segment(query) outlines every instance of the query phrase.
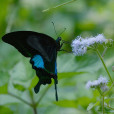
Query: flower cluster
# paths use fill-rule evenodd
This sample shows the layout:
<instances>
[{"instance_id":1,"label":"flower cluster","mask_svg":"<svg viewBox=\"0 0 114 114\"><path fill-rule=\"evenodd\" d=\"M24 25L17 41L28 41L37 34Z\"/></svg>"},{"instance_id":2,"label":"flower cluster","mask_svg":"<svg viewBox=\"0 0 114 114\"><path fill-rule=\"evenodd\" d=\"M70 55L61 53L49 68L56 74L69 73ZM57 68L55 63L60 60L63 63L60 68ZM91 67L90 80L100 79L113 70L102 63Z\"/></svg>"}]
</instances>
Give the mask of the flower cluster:
<instances>
[{"instance_id":1,"label":"flower cluster","mask_svg":"<svg viewBox=\"0 0 114 114\"><path fill-rule=\"evenodd\" d=\"M72 49L73 52L75 56L80 56L86 53L87 49L87 47L89 47L95 44L95 43L99 44L106 43L106 40L103 34L101 34L97 35L98 36L87 38L89 37L85 38L85 39L79 36L74 40L73 41L71 45Z\"/></svg>"},{"instance_id":2,"label":"flower cluster","mask_svg":"<svg viewBox=\"0 0 114 114\"><path fill-rule=\"evenodd\" d=\"M107 85L108 81L106 78L101 75L98 79L99 80L89 81L87 82L86 87L87 89L91 88L95 88L100 87L103 91L107 88L106 83Z\"/></svg>"}]
</instances>

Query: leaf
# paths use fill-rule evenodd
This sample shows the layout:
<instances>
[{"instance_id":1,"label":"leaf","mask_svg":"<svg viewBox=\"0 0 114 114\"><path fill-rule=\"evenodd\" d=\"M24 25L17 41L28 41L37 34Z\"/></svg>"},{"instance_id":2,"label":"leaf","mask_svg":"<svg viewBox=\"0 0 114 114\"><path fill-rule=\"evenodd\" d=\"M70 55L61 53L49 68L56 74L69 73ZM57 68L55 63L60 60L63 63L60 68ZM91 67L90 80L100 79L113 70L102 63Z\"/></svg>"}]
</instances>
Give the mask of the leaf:
<instances>
[{"instance_id":1,"label":"leaf","mask_svg":"<svg viewBox=\"0 0 114 114\"><path fill-rule=\"evenodd\" d=\"M58 79L68 78L72 78L74 76L78 76L82 74L86 73L88 72L65 72L61 73L58 73Z\"/></svg>"},{"instance_id":2,"label":"leaf","mask_svg":"<svg viewBox=\"0 0 114 114\"><path fill-rule=\"evenodd\" d=\"M11 72L9 72L11 76L12 79L15 80L19 80L23 81L27 80L26 71L25 67L22 61L20 61L20 62L16 64L12 70L9 71Z\"/></svg>"},{"instance_id":3,"label":"leaf","mask_svg":"<svg viewBox=\"0 0 114 114\"><path fill-rule=\"evenodd\" d=\"M87 111L91 110L93 107L98 106L100 105L100 101L95 102L97 103L90 103L88 107L87 106Z\"/></svg>"},{"instance_id":4,"label":"leaf","mask_svg":"<svg viewBox=\"0 0 114 114\"><path fill-rule=\"evenodd\" d=\"M0 106L0 114L14 114L12 110L9 108L4 106Z\"/></svg>"},{"instance_id":5,"label":"leaf","mask_svg":"<svg viewBox=\"0 0 114 114\"><path fill-rule=\"evenodd\" d=\"M60 100L62 101L54 102L54 103L59 106L62 107L71 107L76 108L77 106L77 105L75 100Z\"/></svg>"},{"instance_id":6,"label":"leaf","mask_svg":"<svg viewBox=\"0 0 114 114\"><path fill-rule=\"evenodd\" d=\"M7 94L8 92L8 84L4 84L6 85L0 86L0 94Z\"/></svg>"},{"instance_id":7,"label":"leaf","mask_svg":"<svg viewBox=\"0 0 114 114\"><path fill-rule=\"evenodd\" d=\"M93 99L91 99L87 97L83 96L85 97L81 97L76 100L76 103L81 106L86 108L88 105Z\"/></svg>"},{"instance_id":8,"label":"leaf","mask_svg":"<svg viewBox=\"0 0 114 114\"><path fill-rule=\"evenodd\" d=\"M32 80L30 85L29 88L30 89L34 88L38 82L38 77L36 75Z\"/></svg>"},{"instance_id":9,"label":"leaf","mask_svg":"<svg viewBox=\"0 0 114 114\"><path fill-rule=\"evenodd\" d=\"M0 86L2 86L7 83L8 83L9 79L9 75L8 72L0 69Z\"/></svg>"},{"instance_id":10,"label":"leaf","mask_svg":"<svg viewBox=\"0 0 114 114\"><path fill-rule=\"evenodd\" d=\"M23 92L24 91L27 89L23 86L19 84L13 84L14 88L18 90Z\"/></svg>"}]
</instances>

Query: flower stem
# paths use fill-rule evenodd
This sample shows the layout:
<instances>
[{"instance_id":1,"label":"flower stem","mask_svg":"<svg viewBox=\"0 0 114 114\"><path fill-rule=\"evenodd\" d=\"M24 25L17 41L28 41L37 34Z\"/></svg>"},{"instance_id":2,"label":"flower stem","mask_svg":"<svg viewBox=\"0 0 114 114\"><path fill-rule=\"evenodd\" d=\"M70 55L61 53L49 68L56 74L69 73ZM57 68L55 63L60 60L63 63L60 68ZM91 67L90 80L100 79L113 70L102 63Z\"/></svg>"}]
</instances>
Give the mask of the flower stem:
<instances>
[{"instance_id":1,"label":"flower stem","mask_svg":"<svg viewBox=\"0 0 114 114\"><path fill-rule=\"evenodd\" d=\"M103 95L106 96L109 91L111 90L114 85L114 81L111 86Z\"/></svg>"},{"instance_id":2,"label":"flower stem","mask_svg":"<svg viewBox=\"0 0 114 114\"><path fill-rule=\"evenodd\" d=\"M99 92L102 97L102 92L99 87L97 89Z\"/></svg>"},{"instance_id":3,"label":"flower stem","mask_svg":"<svg viewBox=\"0 0 114 114\"><path fill-rule=\"evenodd\" d=\"M104 67L112 83L113 83L113 81L109 72L107 68L101 55L99 51L98 50L97 48L96 51Z\"/></svg>"},{"instance_id":4,"label":"flower stem","mask_svg":"<svg viewBox=\"0 0 114 114\"><path fill-rule=\"evenodd\" d=\"M107 50L107 47L106 47L103 52L102 55L103 58Z\"/></svg>"},{"instance_id":5,"label":"flower stem","mask_svg":"<svg viewBox=\"0 0 114 114\"><path fill-rule=\"evenodd\" d=\"M103 114L104 114L104 96L102 96L102 110Z\"/></svg>"}]
</instances>

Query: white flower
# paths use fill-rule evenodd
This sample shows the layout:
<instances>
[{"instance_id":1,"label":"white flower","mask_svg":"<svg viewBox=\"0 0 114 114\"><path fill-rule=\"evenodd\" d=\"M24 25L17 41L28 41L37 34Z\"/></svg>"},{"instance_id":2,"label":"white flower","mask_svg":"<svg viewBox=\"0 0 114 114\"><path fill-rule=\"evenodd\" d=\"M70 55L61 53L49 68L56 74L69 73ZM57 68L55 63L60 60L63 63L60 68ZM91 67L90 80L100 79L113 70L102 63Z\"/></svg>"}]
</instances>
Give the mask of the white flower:
<instances>
[{"instance_id":1,"label":"white flower","mask_svg":"<svg viewBox=\"0 0 114 114\"><path fill-rule=\"evenodd\" d=\"M107 84L108 80L104 77L102 77L102 74L98 79L99 83L102 84Z\"/></svg>"},{"instance_id":2,"label":"white flower","mask_svg":"<svg viewBox=\"0 0 114 114\"><path fill-rule=\"evenodd\" d=\"M75 56L80 56L86 53L87 49L87 47L94 45L96 42L97 44L101 43L99 44L106 43L106 40L103 34L100 34L94 37L87 38L83 39L83 38L79 36L74 40L73 41L71 45L72 49L73 52Z\"/></svg>"},{"instance_id":3,"label":"white flower","mask_svg":"<svg viewBox=\"0 0 114 114\"><path fill-rule=\"evenodd\" d=\"M87 90L88 89L92 86L92 82L90 81L88 81L86 85Z\"/></svg>"},{"instance_id":4,"label":"white flower","mask_svg":"<svg viewBox=\"0 0 114 114\"><path fill-rule=\"evenodd\" d=\"M92 88L100 87L103 91L104 90L108 87L106 85L108 82L108 80L104 77L102 75L97 79L99 80L89 81L87 82L86 87L87 89Z\"/></svg>"}]
</instances>

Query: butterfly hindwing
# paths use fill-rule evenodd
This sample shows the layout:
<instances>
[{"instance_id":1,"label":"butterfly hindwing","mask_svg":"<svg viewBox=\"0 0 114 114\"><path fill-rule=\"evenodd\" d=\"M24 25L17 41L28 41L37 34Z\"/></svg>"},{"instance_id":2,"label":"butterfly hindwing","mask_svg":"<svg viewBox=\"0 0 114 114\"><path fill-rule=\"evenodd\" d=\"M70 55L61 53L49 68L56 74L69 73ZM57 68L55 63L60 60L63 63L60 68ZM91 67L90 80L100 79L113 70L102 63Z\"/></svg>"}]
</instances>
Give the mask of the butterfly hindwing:
<instances>
[{"instance_id":1,"label":"butterfly hindwing","mask_svg":"<svg viewBox=\"0 0 114 114\"><path fill-rule=\"evenodd\" d=\"M40 89L41 84L45 85L46 84L51 84L51 78L55 79L54 80L56 93L56 100L58 101L57 89L56 84L58 83L57 78L57 69L56 60L54 64L55 68L54 66L54 72L49 72L51 71L45 68L45 64L47 64L47 63L45 63L43 59L40 55L36 55L32 58L31 58L30 62L32 65L32 66L36 71L37 76L39 77L39 81L35 87L34 89L35 93L38 93ZM51 64L50 65L54 63L52 61L51 63L48 63L48 65Z\"/></svg>"}]
</instances>

